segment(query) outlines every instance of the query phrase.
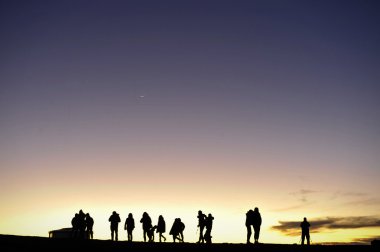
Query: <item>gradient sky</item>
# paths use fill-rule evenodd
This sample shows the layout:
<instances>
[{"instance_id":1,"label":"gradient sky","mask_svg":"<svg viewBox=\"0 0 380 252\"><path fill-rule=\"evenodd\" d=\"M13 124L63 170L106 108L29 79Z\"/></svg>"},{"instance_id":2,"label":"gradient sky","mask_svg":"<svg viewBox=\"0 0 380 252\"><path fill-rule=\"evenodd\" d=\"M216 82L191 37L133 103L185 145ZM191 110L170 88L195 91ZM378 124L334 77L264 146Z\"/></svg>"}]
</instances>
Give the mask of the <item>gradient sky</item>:
<instances>
[{"instance_id":1,"label":"gradient sky","mask_svg":"<svg viewBox=\"0 0 380 252\"><path fill-rule=\"evenodd\" d=\"M142 241L142 231L139 221L145 210L156 224L159 214L164 215L168 230L177 216L186 223L185 240L192 243L197 240L197 210L214 214L213 242L246 242L245 212L258 206L264 219L260 241L266 243L299 243L299 224L305 216L311 221L311 235L313 243L352 242L366 242L380 235L380 117L380 52L380 1L287 0L237 1L84 1L21 1L1 0L0 7L0 234L47 236L48 231L71 226L71 218L81 209L95 217L94 238L110 239L108 218L114 210L121 214L120 239L126 241L127 235L122 226L129 212L133 212L136 223L134 239Z\"/></svg>"}]
</instances>

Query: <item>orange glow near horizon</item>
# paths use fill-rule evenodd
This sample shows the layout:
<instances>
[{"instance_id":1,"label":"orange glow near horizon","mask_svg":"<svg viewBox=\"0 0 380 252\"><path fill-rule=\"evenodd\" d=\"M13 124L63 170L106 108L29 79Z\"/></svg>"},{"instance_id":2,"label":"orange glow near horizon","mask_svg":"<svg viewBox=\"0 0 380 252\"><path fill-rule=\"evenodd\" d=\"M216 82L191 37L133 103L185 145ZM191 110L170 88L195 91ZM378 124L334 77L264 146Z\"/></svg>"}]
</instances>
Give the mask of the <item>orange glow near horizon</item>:
<instances>
[{"instance_id":1,"label":"orange glow near horizon","mask_svg":"<svg viewBox=\"0 0 380 252\"><path fill-rule=\"evenodd\" d=\"M200 176L202 167L193 170L185 166L183 175L170 177L170 174L175 174L175 167L163 166L162 168L156 165L156 171L145 179L144 174L145 164L134 173L132 178L120 167L114 176L92 165L92 172L75 175L71 172L54 175L40 173L26 174L17 178L18 184L4 184L9 191L1 191L3 206L0 212L2 219L0 223L0 233L33 236L48 236L48 231L71 226L71 218L81 209L91 214L95 221L94 239L110 239L108 218L114 210L118 212L122 220L119 227L120 240L126 240L126 233L123 229L125 219L130 211L134 215L136 226L133 240L142 241L142 230L139 221L144 211L149 212L154 225L161 214L165 217L167 229L166 236L171 241L168 234L174 218L180 217L185 223L185 242L197 242L197 211L201 210L205 213L212 213L215 218L213 229L213 242L242 243L246 242L245 214L248 209L259 207L263 219L260 241L264 243L299 243L299 236L286 236L270 228L282 220L300 220L306 215L310 219L326 216L342 216L363 214L353 208L347 213L347 208L338 206L345 202L328 198L332 196L322 191L311 197L314 202L302 202L291 192L297 190L298 185L293 189L288 185L285 192L280 189L286 185L286 176L279 178L275 186L266 185L264 176L268 176L264 170L255 176L241 176L222 168L225 172ZM326 230L326 233L313 233L311 226L312 239L313 243L343 242L351 242L356 238L373 237L380 228L363 228L348 230ZM367 207L367 215L376 215L377 207ZM68 164L59 164L63 168ZM16 179L8 177L10 182ZM325 189L333 190L326 185ZM40 183L42 176L44 182Z\"/></svg>"}]
</instances>

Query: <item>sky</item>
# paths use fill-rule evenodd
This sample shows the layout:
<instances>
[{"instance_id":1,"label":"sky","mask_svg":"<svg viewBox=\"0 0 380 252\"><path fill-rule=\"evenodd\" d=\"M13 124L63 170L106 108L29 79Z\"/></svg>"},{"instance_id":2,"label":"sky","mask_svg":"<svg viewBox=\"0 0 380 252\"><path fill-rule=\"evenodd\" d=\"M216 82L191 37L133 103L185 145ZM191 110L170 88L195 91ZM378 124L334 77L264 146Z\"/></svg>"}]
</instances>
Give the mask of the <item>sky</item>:
<instances>
[{"instance_id":1,"label":"sky","mask_svg":"<svg viewBox=\"0 0 380 252\"><path fill-rule=\"evenodd\" d=\"M181 218L185 224L185 242L197 242L197 210L214 215L213 242L246 243L245 212L258 206L263 220L259 242L268 243L300 243L300 223L305 216L309 219L312 243L365 243L380 236L380 117L380 60L379 1L297 0L207 1L146 1L88 0L44 1L0 0L0 234L8 234L47 237L50 230L70 227L72 217L81 209L94 217L94 239L110 239L108 218L114 210L120 214L119 240L127 240L127 235L123 228L128 213L132 213L136 223L134 240L143 241L140 220L144 211L148 212L155 224L160 214L164 216L168 231L175 218Z\"/></svg>"}]
</instances>

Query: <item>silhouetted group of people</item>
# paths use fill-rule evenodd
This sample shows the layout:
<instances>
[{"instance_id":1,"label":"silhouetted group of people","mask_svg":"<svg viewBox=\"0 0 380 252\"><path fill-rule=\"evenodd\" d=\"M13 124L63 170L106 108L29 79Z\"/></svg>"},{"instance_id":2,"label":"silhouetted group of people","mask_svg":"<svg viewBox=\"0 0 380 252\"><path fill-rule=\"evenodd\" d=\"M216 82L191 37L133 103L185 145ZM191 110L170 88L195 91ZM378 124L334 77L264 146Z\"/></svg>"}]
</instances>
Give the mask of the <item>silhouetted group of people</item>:
<instances>
[{"instance_id":1,"label":"silhouetted group of people","mask_svg":"<svg viewBox=\"0 0 380 252\"><path fill-rule=\"evenodd\" d=\"M250 240L252 233L251 226L253 226L254 232L254 236L255 244L257 244L259 239L260 231L260 229L262 221L261 215L258 208L257 207L253 210L250 209L246 214L246 220L245 224L247 229L247 244L251 244Z\"/></svg>"},{"instance_id":2,"label":"silhouetted group of people","mask_svg":"<svg viewBox=\"0 0 380 252\"><path fill-rule=\"evenodd\" d=\"M199 234L199 239L197 243L204 243L211 244L212 242L211 237L212 239L211 232L214 218L211 214L211 213L206 216L200 209L198 212L198 217L197 215L198 220ZM203 232L206 227L206 231L203 235Z\"/></svg>"},{"instance_id":3,"label":"silhouetted group of people","mask_svg":"<svg viewBox=\"0 0 380 252\"><path fill-rule=\"evenodd\" d=\"M163 238L165 242L166 241L166 237L162 234L166 232L166 224L164 219L162 215L159 216L157 225L153 226L151 218L147 212L144 212L140 221L141 224L142 222L143 234L143 238L145 243L148 239L148 242L153 242L155 238L154 239L154 234L155 232L159 233L159 241L161 242ZM129 213L124 225L124 230L127 230L128 237L128 241L131 242L133 241L133 231L135 227L135 222L132 213ZM112 216L117 213L115 212L111 216L109 220L111 223L111 239L114 240L113 237L113 232L117 233L117 225L116 223L120 222L120 218L115 218L115 222L114 227L111 220L112 217L112 221L114 219ZM117 241L117 236L116 234L116 239ZM116 231L115 230L116 227Z\"/></svg>"},{"instance_id":4,"label":"silhouetted group of people","mask_svg":"<svg viewBox=\"0 0 380 252\"><path fill-rule=\"evenodd\" d=\"M167 238L163 235L166 231L166 223L162 215L159 216L157 225L153 226L151 218L147 212L144 212L140 221L142 223L143 235L144 242L154 242L155 237L154 234L155 232L159 234L159 242L162 242L162 238L165 242ZM184 243L184 236L183 232L185 228L185 224L181 220L180 218L176 218L173 224L169 233L173 238L173 242L179 241ZM110 225L111 231L111 240L118 241L118 225L121 220L118 214L114 211L109 218ZM133 241L133 231L135 227L135 222L132 213L129 213L124 225L124 229L127 230L128 236L128 241L131 242ZM209 228L209 232L211 233L211 228ZM210 238L211 240L211 234Z\"/></svg>"},{"instance_id":5,"label":"silhouetted group of people","mask_svg":"<svg viewBox=\"0 0 380 252\"><path fill-rule=\"evenodd\" d=\"M71 221L72 227L72 231L71 235L73 238L88 239L93 239L93 229L94 221L92 217L91 217L89 213L84 214L84 213L81 209L79 212L75 214Z\"/></svg>"},{"instance_id":6,"label":"silhouetted group of people","mask_svg":"<svg viewBox=\"0 0 380 252\"><path fill-rule=\"evenodd\" d=\"M71 236L74 238L93 239L93 231L94 219L87 213L85 214L81 209L72 219L72 232ZM166 237L163 235L166 231L166 224L162 215L159 216L157 225L152 226L152 221L148 213L144 212L140 221L142 224L144 242L154 242L154 234L155 232L159 234L159 242L166 241ZM250 238L251 240L252 231L251 226L253 227L254 235L254 243L259 244L260 229L262 222L261 214L256 206L253 211L251 208L246 214L246 219L245 223L247 230L247 244L251 244ZM212 238L211 234L214 218L210 213L206 216L200 209L197 214L199 233L199 239L197 243L201 243L212 244ZM180 218L175 218L174 222L170 230L169 234L172 235L174 244L177 240L180 242L184 242L184 233L185 225ZM118 226L121 221L119 214L114 210L112 214L109 218L112 241L118 241ZM129 243L133 241L133 231L135 227L135 222L132 213L129 213L125 221L124 228L127 231ZM306 238L307 244L310 245L310 235L309 230L310 224L305 216L303 221L300 225L302 231L301 238L302 242L300 243L303 245Z\"/></svg>"}]
</instances>

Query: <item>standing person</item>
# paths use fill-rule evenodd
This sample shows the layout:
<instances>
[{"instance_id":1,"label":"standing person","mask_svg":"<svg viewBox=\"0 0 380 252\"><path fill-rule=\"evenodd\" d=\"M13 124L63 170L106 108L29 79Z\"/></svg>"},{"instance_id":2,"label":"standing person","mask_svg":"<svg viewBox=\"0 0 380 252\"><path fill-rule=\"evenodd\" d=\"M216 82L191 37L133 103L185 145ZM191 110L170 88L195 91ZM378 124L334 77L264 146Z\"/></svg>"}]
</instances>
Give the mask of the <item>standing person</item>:
<instances>
[{"instance_id":1,"label":"standing person","mask_svg":"<svg viewBox=\"0 0 380 252\"><path fill-rule=\"evenodd\" d=\"M252 214L252 223L254 230L254 234L255 244L256 244L260 243L258 242L260 233L260 229L262 222L261 214L260 213L258 208L256 206Z\"/></svg>"},{"instance_id":2,"label":"standing person","mask_svg":"<svg viewBox=\"0 0 380 252\"><path fill-rule=\"evenodd\" d=\"M250 239L252 232L251 228L252 222L253 211L251 208L246 214L246 219L245 223L247 230L247 244L251 244Z\"/></svg>"},{"instance_id":3,"label":"standing person","mask_svg":"<svg viewBox=\"0 0 380 252\"><path fill-rule=\"evenodd\" d=\"M93 229L94 221L92 217L91 217L89 213L87 213L85 218L86 228L86 233L87 239L93 239Z\"/></svg>"},{"instance_id":4,"label":"standing person","mask_svg":"<svg viewBox=\"0 0 380 252\"><path fill-rule=\"evenodd\" d=\"M205 233L204 238L207 244L211 244L212 242L211 237L212 239L211 233L214 217L213 217L210 212L206 218L205 221L206 232Z\"/></svg>"},{"instance_id":5,"label":"standing person","mask_svg":"<svg viewBox=\"0 0 380 252\"><path fill-rule=\"evenodd\" d=\"M132 243L133 237L132 233L135 227L135 224L134 219L132 213L129 213L129 214L125 222L124 229L127 230L128 237L128 241Z\"/></svg>"},{"instance_id":6,"label":"standing person","mask_svg":"<svg viewBox=\"0 0 380 252\"><path fill-rule=\"evenodd\" d=\"M111 240L113 241L115 237L115 241L118 241L118 225L121 220L120 221L120 217L118 213L115 212L117 211L113 211L112 215L109 218L111 233Z\"/></svg>"},{"instance_id":7,"label":"standing person","mask_svg":"<svg viewBox=\"0 0 380 252\"><path fill-rule=\"evenodd\" d=\"M205 221L206 215L201 212L203 211L199 210L198 213L198 217L197 215L198 220L199 234L199 239L197 243L204 243L204 240L203 231L205 227Z\"/></svg>"},{"instance_id":8,"label":"standing person","mask_svg":"<svg viewBox=\"0 0 380 252\"><path fill-rule=\"evenodd\" d=\"M150 229L152 228L152 222L150 216L145 212L144 212L140 221L140 223L142 223L143 232L144 242L146 242L146 238Z\"/></svg>"},{"instance_id":9,"label":"standing person","mask_svg":"<svg viewBox=\"0 0 380 252\"><path fill-rule=\"evenodd\" d=\"M164 219L162 215L160 215L158 219L157 230L156 230L159 235L159 242L163 241L161 239L163 238L165 242L166 240L167 239L163 236L163 233L167 232L166 231L166 224Z\"/></svg>"},{"instance_id":10,"label":"standing person","mask_svg":"<svg viewBox=\"0 0 380 252\"><path fill-rule=\"evenodd\" d=\"M310 235L309 231L310 223L308 222L306 217L305 216L303 222L301 222L300 226L302 230L302 237L301 235L302 243L300 244L304 245L304 242L306 236L307 241L307 245L310 245Z\"/></svg>"},{"instance_id":11,"label":"standing person","mask_svg":"<svg viewBox=\"0 0 380 252\"><path fill-rule=\"evenodd\" d=\"M79 220L78 213L75 213L75 214L71 221L72 226L72 230L71 237L73 238L77 238L77 237L79 230L79 222L78 224Z\"/></svg>"},{"instance_id":12,"label":"standing person","mask_svg":"<svg viewBox=\"0 0 380 252\"><path fill-rule=\"evenodd\" d=\"M80 239L84 239L85 237L86 223L85 218L86 216L82 209L81 209L78 214L78 218L77 220L78 222L79 236Z\"/></svg>"}]
</instances>

